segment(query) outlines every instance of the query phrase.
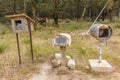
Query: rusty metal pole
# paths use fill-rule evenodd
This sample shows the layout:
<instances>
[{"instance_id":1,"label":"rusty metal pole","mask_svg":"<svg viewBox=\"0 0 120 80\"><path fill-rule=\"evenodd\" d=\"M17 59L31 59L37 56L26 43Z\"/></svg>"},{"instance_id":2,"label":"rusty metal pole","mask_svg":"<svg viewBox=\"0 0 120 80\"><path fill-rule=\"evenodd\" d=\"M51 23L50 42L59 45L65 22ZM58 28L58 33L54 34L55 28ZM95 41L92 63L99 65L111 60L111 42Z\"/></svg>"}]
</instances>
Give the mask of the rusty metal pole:
<instances>
[{"instance_id":1,"label":"rusty metal pole","mask_svg":"<svg viewBox=\"0 0 120 80\"><path fill-rule=\"evenodd\" d=\"M21 57L19 44L19 40L18 33L16 33L16 37L18 49L18 53L19 59L19 64L23 63L21 61Z\"/></svg>"},{"instance_id":2,"label":"rusty metal pole","mask_svg":"<svg viewBox=\"0 0 120 80\"><path fill-rule=\"evenodd\" d=\"M33 50L32 40L31 27L30 22L27 18L29 32L30 39L30 43L31 53L32 63L34 63L34 59Z\"/></svg>"}]
</instances>

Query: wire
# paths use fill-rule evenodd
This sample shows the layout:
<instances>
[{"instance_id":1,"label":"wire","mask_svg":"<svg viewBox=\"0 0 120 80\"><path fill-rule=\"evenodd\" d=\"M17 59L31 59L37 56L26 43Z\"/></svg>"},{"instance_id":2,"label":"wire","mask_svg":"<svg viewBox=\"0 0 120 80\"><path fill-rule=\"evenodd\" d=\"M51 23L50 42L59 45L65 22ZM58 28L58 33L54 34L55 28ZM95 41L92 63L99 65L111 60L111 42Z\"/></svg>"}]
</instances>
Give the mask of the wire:
<instances>
[{"instance_id":1,"label":"wire","mask_svg":"<svg viewBox=\"0 0 120 80\"><path fill-rule=\"evenodd\" d=\"M109 2L109 0L108 0L106 4L105 4L103 8L97 17L92 24L90 28L89 28L87 32L83 33L83 35L81 36L83 36L89 33L89 32L91 28L96 22L104 10L107 6Z\"/></svg>"}]
</instances>

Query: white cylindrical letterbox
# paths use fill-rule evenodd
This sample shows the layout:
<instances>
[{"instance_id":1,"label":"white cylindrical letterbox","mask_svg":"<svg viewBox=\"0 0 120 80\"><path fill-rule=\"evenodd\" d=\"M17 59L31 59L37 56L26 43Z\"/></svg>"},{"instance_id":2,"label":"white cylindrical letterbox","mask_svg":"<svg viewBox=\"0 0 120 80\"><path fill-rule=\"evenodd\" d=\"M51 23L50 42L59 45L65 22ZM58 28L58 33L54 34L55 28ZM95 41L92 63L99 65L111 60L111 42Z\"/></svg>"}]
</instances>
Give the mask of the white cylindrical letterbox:
<instances>
[{"instance_id":1,"label":"white cylindrical letterbox","mask_svg":"<svg viewBox=\"0 0 120 80\"><path fill-rule=\"evenodd\" d=\"M70 46L71 44L71 36L70 35L65 33L62 33L58 35L54 40L53 44L56 46Z\"/></svg>"},{"instance_id":2,"label":"white cylindrical letterbox","mask_svg":"<svg viewBox=\"0 0 120 80\"><path fill-rule=\"evenodd\" d=\"M103 24L94 24L90 29L90 34L94 37L100 41L105 41L109 39L111 37L112 33L112 28L110 26Z\"/></svg>"}]
</instances>

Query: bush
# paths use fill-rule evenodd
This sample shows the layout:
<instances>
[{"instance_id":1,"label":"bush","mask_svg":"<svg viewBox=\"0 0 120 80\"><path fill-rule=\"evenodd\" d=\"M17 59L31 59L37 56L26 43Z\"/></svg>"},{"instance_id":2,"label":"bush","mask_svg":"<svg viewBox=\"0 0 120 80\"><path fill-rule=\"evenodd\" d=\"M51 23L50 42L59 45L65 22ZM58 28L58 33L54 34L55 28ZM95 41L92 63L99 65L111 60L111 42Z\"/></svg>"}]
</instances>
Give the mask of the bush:
<instances>
[{"instance_id":1,"label":"bush","mask_svg":"<svg viewBox=\"0 0 120 80\"><path fill-rule=\"evenodd\" d=\"M7 45L3 44L0 44L0 54L4 52L7 48Z\"/></svg>"}]
</instances>

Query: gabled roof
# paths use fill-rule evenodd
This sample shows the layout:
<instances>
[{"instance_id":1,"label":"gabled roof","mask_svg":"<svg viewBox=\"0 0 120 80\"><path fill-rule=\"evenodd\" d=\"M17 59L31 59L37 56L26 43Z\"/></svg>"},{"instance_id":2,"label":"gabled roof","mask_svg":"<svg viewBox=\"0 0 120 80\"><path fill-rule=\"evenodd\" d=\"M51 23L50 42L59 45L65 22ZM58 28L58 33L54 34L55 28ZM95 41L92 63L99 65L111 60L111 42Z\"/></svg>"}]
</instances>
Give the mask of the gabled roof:
<instances>
[{"instance_id":1,"label":"gabled roof","mask_svg":"<svg viewBox=\"0 0 120 80\"><path fill-rule=\"evenodd\" d=\"M4 16L11 19L13 19L19 17L23 17L30 20L31 22L35 23L35 21L25 14L23 13L24 14L20 14L8 15Z\"/></svg>"}]
</instances>

